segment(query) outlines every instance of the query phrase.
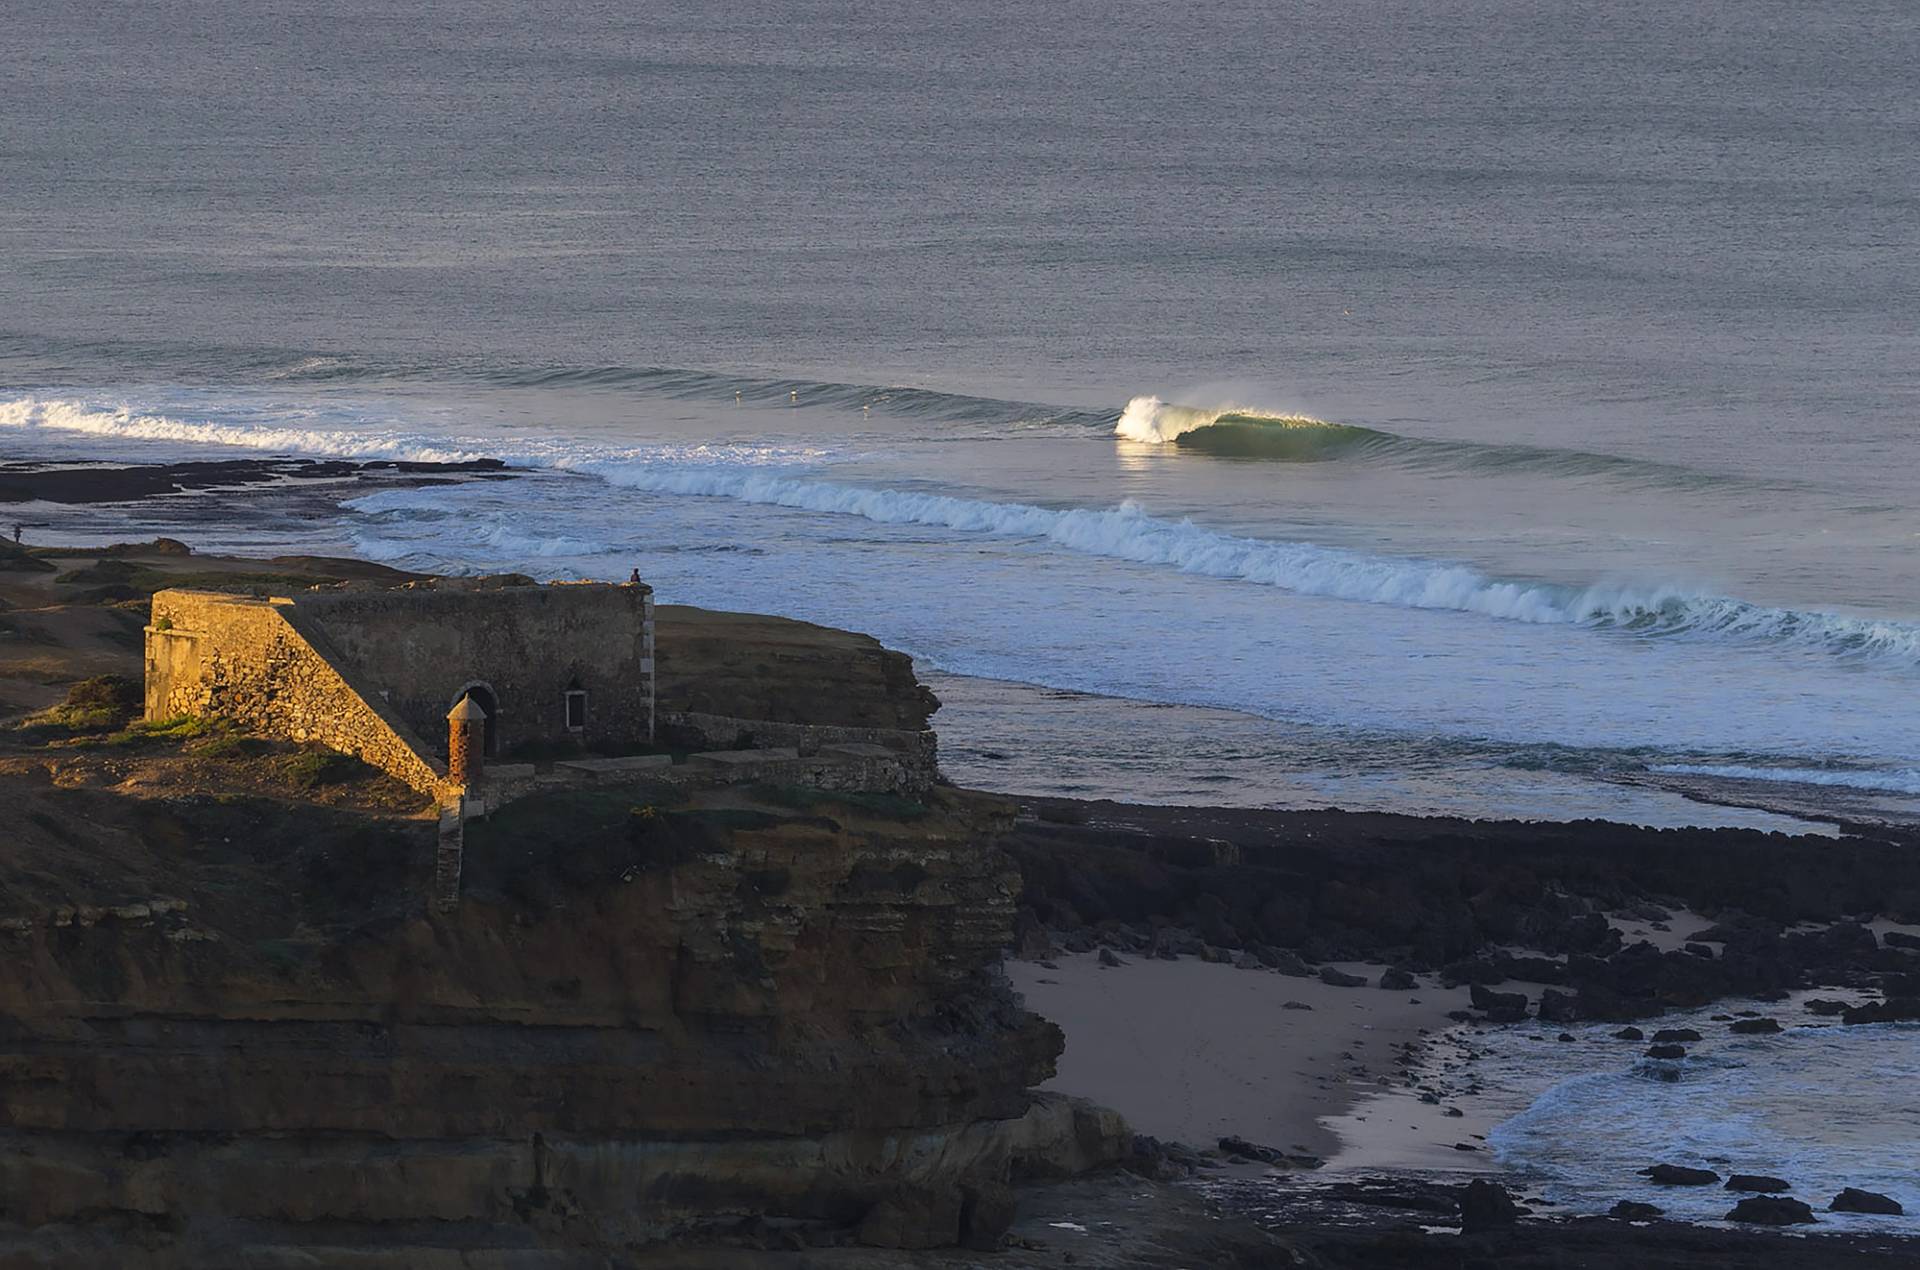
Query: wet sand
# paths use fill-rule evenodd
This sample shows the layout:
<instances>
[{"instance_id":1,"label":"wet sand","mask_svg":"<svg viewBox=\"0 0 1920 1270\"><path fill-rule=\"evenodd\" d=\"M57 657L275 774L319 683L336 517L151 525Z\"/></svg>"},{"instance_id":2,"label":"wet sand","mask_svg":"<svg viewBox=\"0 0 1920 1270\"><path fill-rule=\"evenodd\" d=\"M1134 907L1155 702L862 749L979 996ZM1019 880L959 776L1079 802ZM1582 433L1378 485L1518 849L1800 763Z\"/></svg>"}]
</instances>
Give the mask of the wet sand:
<instances>
[{"instance_id":1,"label":"wet sand","mask_svg":"<svg viewBox=\"0 0 1920 1270\"><path fill-rule=\"evenodd\" d=\"M1347 1113L1360 1095L1406 1083L1394 1061L1405 1042L1428 1042L1451 1025L1446 1013L1466 1007L1468 991L1424 984L1412 991L1385 991L1374 986L1383 967L1347 964L1338 968L1367 976L1369 987L1341 989L1319 981L1186 958L1177 961L1125 958L1121 967L1102 967L1095 954L1063 955L1051 964L1009 962L1008 972L1033 1009L1062 1026L1068 1043L1049 1088L1095 1100L1123 1112L1137 1133L1207 1148L1229 1134L1286 1152L1333 1158L1341 1142L1321 1121ZM1446 1132L1440 1107L1429 1107L1435 1124L1406 1129L1410 1136ZM1306 1004L1307 1010L1285 1008L1288 1001Z\"/></svg>"}]
</instances>

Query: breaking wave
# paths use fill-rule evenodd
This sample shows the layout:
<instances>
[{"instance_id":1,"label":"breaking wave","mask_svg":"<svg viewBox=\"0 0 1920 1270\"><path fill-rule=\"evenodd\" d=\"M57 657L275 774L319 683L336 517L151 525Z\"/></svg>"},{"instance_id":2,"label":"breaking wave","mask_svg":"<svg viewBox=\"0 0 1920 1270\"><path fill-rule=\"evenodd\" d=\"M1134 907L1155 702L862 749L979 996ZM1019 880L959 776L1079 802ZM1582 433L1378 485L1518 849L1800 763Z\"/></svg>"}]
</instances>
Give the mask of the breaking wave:
<instances>
[{"instance_id":1,"label":"breaking wave","mask_svg":"<svg viewBox=\"0 0 1920 1270\"><path fill-rule=\"evenodd\" d=\"M349 458L458 463L492 456L522 467L576 471L625 487L662 493L721 497L894 524L919 524L963 532L1032 537L1078 553L1355 602L1476 614L1504 620L1615 629L1643 635L1718 639L1803 649L1846 658L1920 665L1920 623L1764 606L1687 587L1569 586L1495 578L1466 565L1374 555L1307 543L1243 537L1151 515L1131 501L1112 508L1059 509L906 490L858 486L795 476L792 467L831 457L817 447L701 445L591 451L566 442L500 447L482 440L357 429L315 414L308 427L289 423L284 407L261 407L256 418L228 407L224 420L197 420L78 401L27 397L0 403L0 427ZM1313 421L1266 420L1259 425L1306 436L1318 431ZM529 554L567 555L565 548L530 546ZM1173 429L1182 416L1161 415L1163 429ZM1218 423L1174 434L1177 441Z\"/></svg>"},{"instance_id":2,"label":"breaking wave","mask_svg":"<svg viewBox=\"0 0 1920 1270\"><path fill-rule=\"evenodd\" d=\"M1126 404L1113 430L1122 439L1151 444L1171 444L1221 455L1302 461L1331 460L1380 443L1395 440L1389 434L1362 427L1327 422L1310 416L1271 413L1240 407L1205 409L1167 403L1154 396L1136 396Z\"/></svg>"},{"instance_id":3,"label":"breaking wave","mask_svg":"<svg viewBox=\"0 0 1920 1270\"><path fill-rule=\"evenodd\" d=\"M1307 543L1248 538L1152 516L1131 501L1109 509L1057 509L813 480L774 473L704 468L663 469L642 463L588 462L571 466L622 486L661 493L733 498L740 501L863 518L882 524L918 524L962 531L1037 538L1082 554L1177 569L1185 573L1277 587L1288 592L1399 607L1456 611L1515 621L1617 629L1647 636L1703 637L1795 647L1839 656L1920 664L1920 624L1760 605L1681 587L1566 586L1497 579L1466 565L1379 556Z\"/></svg>"},{"instance_id":4,"label":"breaking wave","mask_svg":"<svg viewBox=\"0 0 1920 1270\"><path fill-rule=\"evenodd\" d=\"M1655 773L1684 776L1700 776L1749 781L1767 781L1920 795L1920 769L1898 769L1873 771L1856 769L1755 766L1732 764L1676 764L1656 764L1648 769Z\"/></svg>"},{"instance_id":5,"label":"breaking wave","mask_svg":"<svg viewBox=\"0 0 1920 1270\"><path fill-rule=\"evenodd\" d=\"M1184 450L1224 457L1293 462L1313 462L1360 458L1393 463L1411 470L1495 474L1520 471L1565 477L1599 476L1632 483L1692 489L1721 485L1754 486L1753 480L1673 465L1592 452L1523 445L1479 443L1411 437L1362 426L1328 421L1305 415L1268 412L1242 406L1201 408L1166 402L1154 395L1131 397L1113 427L1115 437L1147 444L1169 444Z\"/></svg>"},{"instance_id":6,"label":"breaking wave","mask_svg":"<svg viewBox=\"0 0 1920 1270\"><path fill-rule=\"evenodd\" d=\"M105 438L229 447L278 453L300 453L352 459L384 459L433 463L470 462L490 456L477 451L454 448L417 437L369 435L365 432L331 426L295 427L280 423L224 422L188 420L162 414L68 400L26 397L0 403L0 427L87 435ZM284 410L273 416L284 419Z\"/></svg>"}]
</instances>

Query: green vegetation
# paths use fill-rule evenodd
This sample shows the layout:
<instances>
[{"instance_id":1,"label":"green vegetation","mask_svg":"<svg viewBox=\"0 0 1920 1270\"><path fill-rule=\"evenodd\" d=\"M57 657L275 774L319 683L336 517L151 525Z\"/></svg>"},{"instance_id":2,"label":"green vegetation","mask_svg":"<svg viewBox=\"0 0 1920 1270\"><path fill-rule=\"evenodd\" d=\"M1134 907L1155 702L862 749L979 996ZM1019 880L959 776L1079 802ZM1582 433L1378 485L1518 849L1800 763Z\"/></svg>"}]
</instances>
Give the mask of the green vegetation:
<instances>
[{"instance_id":1,"label":"green vegetation","mask_svg":"<svg viewBox=\"0 0 1920 1270\"><path fill-rule=\"evenodd\" d=\"M107 739L107 745L135 745L149 741L189 741L206 737L220 728L215 722L184 715L157 721L137 721Z\"/></svg>"},{"instance_id":2,"label":"green vegetation","mask_svg":"<svg viewBox=\"0 0 1920 1270\"><path fill-rule=\"evenodd\" d=\"M289 757L285 766L286 779L298 790L311 791L324 786L345 783L362 778L373 770L355 757L320 748L309 748Z\"/></svg>"},{"instance_id":3,"label":"green vegetation","mask_svg":"<svg viewBox=\"0 0 1920 1270\"><path fill-rule=\"evenodd\" d=\"M15 725L15 730L36 741L48 741L96 734L126 727L129 721L142 708L142 687L138 682L121 676L99 676L72 684L65 702L28 716Z\"/></svg>"}]
</instances>

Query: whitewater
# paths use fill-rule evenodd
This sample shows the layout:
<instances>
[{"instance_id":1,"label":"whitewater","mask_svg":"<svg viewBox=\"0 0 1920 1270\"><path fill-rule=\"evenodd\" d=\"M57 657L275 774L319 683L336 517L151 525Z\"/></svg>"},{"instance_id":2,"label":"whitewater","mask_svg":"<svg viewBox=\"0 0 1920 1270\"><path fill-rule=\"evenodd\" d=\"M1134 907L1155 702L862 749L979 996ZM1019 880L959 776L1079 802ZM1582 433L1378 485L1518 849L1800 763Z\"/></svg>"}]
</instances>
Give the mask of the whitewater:
<instances>
[{"instance_id":1,"label":"whitewater","mask_svg":"<svg viewBox=\"0 0 1920 1270\"><path fill-rule=\"evenodd\" d=\"M1458 611L1506 621L1610 627L1642 635L1718 638L1812 649L1842 657L1881 658L1906 666L1920 665L1920 624L1766 606L1673 584L1644 587L1595 583L1580 588L1494 578L1468 565L1373 555L1294 541L1274 541L1220 533L1191 520L1158 518L1132 500L1105 508L1058 508L853 485L784 472L799 462L819 463L828 453L818 448L693 446L607 453L553 439L537 447L465 437L383 436L334 426L296 427L254 420L195 420L70 400L22 397L0 403L0 428L355 459L456 462L485 458L587 474L623 487L663 494L712 497L854 517L882 524L921 524L964 532L1039 538L1068 551L1358 603ZM1122 412L1115 433L1132 440L1166 442L1246 408L1177 409L1150 397L1133 397ZM591 555L597 550L590 541L571 536L527 545L536 556ZM1297 416L1263 415L1290 428L1327 427L1322 421ZM371 510L393 506L378 495L349 505ZM494 545L521 540L502 531L490 540Z\"/></svg>"},{"instance_id":2,"label":"whitewater","mask_svg":"<svg viewBox=\"0 0 1920 1270\"><path fill-rule=\"evenodd\" d=\"M1707 787L1717 803L1773 805L1779 787L1920 812L1920 753L1899 704L1920 684L1920 618L1899 594L1878 603L1847 585L1904 558L1911 516L1843 493L1626 456L1484 444L1248 406L1183 407L1152 393L1057 405L846 382L643 369L462 365L384 373L369 358L234 354L246 380L95 388L67 382L0 386L0 451L65 462L288 455L385 463L503 460L513 479L369 493L345 485L322 509L277 516L273 501L198 495L126 510L33 508L34 520L96 542L178 531L185 516L205 546L253 554L337 549L413 569L618 579L637 566L667 597L716 607L766 610L871 633L951 678L942 735L956 776L1038 792L1470 814L1613 816L1651 823L1789 823L1687 800ZM1044 710L1064 730L1045 746L1089 761L1026 763ZM1031 690L1091 694L1070 707L1020 697ZM1223 450L1192 443L1222 429L1248 433ZM1803 520L1783 525L1775 511L1790 493ZM1129 701L1194 713L1138 716ZM1798 577L1781 562L1812 551Z\"/></svg>"}]
</instances>

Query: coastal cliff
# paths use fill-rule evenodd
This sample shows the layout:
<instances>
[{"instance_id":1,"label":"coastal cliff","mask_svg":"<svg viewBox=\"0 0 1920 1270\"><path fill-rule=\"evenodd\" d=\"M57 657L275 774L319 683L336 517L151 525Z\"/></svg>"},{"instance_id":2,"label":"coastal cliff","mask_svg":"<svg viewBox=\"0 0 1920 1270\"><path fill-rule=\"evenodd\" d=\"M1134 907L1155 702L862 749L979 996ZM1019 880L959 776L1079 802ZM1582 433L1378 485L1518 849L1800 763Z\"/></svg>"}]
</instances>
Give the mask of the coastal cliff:
<instances>
[{"instance_id":1,"label":"coastal cliff","mask_svg":"<svg viewBox=\"0 0 1920 1270\"><path fill-rule=\"evenodd\" d=\"M1129 1140L1117 1116L1031 1089L1052 1075L1060 1030L1024 1010L1000 971L1021 878L996 841L1014 821L1010 804L937 787L916 798L768 784L692 788L635 779L531 797L467 826L462 902L446 913L427 905L437 820L413 791L344 757L199 721L131 723L132 684L95 679L0 742L0 786L18 826L0 860L0 939L13 970L0 989L0 1264L300 1264L415 1265L456 1242L467 1264L584 1265L672 1246L995 1246L1015 1214L1009 1180L1076 1169L1119 1155ZM921 731L933 706L904 659L858 637L792 623L678 611L668 631L728 627L728 652L690 635L678 662L713 683L693 705L813 719L799 686L837 704L834 726ZM16 586L35 622L51 627L89 607L31 602L63 596L51 576ZM795 673L793 659L838 667L832 676ZM140 581L164 582L168 569L142 562Z\"/></svg>"},{"instance_id":2,"label":"coastal cliff","mask_svg":"<svg viewBox=\"0 0 1920 1270\"><path fill-rule=\"evenodd\" d=\"M1050 1074L1058 1030L1023 1011L994 975L1019 881L1007 857L985 844L1006 818L995 803L958 797L899 813L826 801L797 809L732 790L715 805L656 806L635 790L522 804L469 837L470 894L452 915L424 911L409 884L427 841L412 823L194 797L127 809L113 793L46 789L29 796L27 817L39 825L90 825L114 850L94 852L85 832L61 843L68 875L94 879L89 898L51 905L16 896L4 918L13 973L0 990L5 1215L21 1234L60 1224L166 1217L169 1247L223 1247L239 1223L382 1225L422 1221L520 1225L562 1243L644 1243L760 1213L822 1230L853 1226L902 1186L949 1210L950 1230L914 1233L906 1242L954 1242L968 1190L1004 1184L1032 1086Z\"/></svg>"}]
</instances>

